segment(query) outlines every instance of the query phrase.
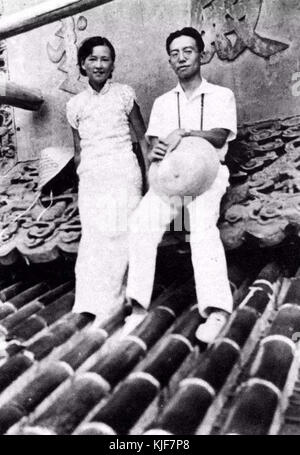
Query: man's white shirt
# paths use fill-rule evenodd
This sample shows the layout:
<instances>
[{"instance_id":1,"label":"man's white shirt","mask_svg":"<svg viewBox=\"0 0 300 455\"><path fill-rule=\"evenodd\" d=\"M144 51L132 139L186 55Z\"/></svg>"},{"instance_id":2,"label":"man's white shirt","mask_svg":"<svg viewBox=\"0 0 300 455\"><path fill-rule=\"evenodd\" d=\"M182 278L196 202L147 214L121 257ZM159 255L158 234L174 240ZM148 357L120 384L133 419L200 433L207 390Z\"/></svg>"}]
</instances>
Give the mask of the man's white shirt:
<instances>
[{"instance_id":1,"label":"man's white shirt","mask_svg":"<svg viewBox=\"0 0 300 455\"><path fill-rule=\"evenodd\" d=\"M236 138L237 130L237 125L236 104L233 92L228 88L209 83L202 77L202 82L188 100L180 84L168 92L160 96L154 101L146 134L147 137L154 137L165 138L173 131L179 127L179 115L180 115L180 127L184 129L201 130L201 95L204 94L203 117L203 130L210 130L214 128L223 128L230 131L226 143L218 152L220 160L224 160L228 147L228 142ZM180 114L178 112L178 95L179 97L179 108Z\"/></svg>"}]
</instances>

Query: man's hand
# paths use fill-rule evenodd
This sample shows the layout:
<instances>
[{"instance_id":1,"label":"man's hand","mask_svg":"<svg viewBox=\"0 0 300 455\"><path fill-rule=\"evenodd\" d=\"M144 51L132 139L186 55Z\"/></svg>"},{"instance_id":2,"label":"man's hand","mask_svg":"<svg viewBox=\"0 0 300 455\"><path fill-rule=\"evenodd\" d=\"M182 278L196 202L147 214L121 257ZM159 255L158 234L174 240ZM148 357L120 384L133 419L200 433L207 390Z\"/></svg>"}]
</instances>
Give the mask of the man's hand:
<instances>
[{"instance_id":1,"label":"man's hand","mask_svg":"<svg viewBox=\"0 0 300 455\"><path fill-rule=\"evenodd\" d=\"M168 145L167 149L167 153L172 152L178 146L182 139L185 135L185 130L183 129L176 129L165 138L164 140Z\"/></svg>"},{"instance_id":2,"label":"man's hand","mask_svg":"<svg viewBox=\"0 0 300 455\"><path fill-rule=\"evenodd\" d=\"M152 149L149 155L149 158L150 162L157 161L161 161L164 157L167 151L168 145L169 144L162 139L159 139Z\"/></svg>"},{"instance_id":3,"label":"man's hand","mask_svg":"<svg viewBox=\"0 0 300 455\"><path fill-rule=\"evenodd\" d=\"M185 135L185 129L176 129L165 138L159 138L153 147L149 155L150 162L155 161L160 161L164 158L166 154L171 152L178 146L182 139Z\"/></svg>"}]
</instances>

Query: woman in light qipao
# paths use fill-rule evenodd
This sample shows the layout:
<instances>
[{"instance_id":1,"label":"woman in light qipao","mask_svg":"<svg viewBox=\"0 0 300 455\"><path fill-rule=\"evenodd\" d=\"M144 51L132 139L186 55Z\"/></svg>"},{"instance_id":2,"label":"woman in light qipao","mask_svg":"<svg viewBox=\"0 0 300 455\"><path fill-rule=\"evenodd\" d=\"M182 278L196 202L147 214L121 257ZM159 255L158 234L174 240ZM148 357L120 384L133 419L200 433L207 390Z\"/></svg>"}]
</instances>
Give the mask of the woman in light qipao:
<instances>
[{"instance_id":1,"label":"woman in light qipao","mask_svg":"<svg viewBox=\"0 0 300 455\"><path fill-rule=\"evenodd\" d=\"M133 152L130 130L130 124L140 143L146 169L148 168L146 143L144 139L145 125L135 98L134 90L129 86L111 81L115 59L115 51L112 45L106 38L97 36L84 41L78 51L78 63L81 74L88 77L88 88L74 97L67 103L67 118L72 128L75 150L75 163L79 179L78 205L82 227L82 233L75 270L76 276L76 286L74 312L89 312L95 314L97 323L105 319L121 307L124 302L124 282L128 261L128 220L142 197L142 175L136 156Z\"/></svg>"}]
</instances>

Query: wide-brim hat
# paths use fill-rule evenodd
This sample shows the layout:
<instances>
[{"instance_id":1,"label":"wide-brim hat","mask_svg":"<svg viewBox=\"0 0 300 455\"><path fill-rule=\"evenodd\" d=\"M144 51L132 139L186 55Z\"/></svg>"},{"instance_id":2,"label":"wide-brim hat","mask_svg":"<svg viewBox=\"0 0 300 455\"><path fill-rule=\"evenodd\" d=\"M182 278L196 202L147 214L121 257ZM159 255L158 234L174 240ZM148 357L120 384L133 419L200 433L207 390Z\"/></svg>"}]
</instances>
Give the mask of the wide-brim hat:
<instances>
[{"instance_id":1,"label":"wide-brim hat","mask_svg":"<svg viewBox=\"0 0 300 455\"><path fill-rule=\"evenodd\" d=\"M50 181L61 172L61 171L68 163L72 159L74 155L74 147L68 147L58 146L56 147L49 147L44 149L40 151L39 168L39 178L38 187L39 191L42 188Z\"/></svg>"},{"instance_id":2,"label":"wide-brim hat","mask_svg":"<svg viewBox=\"0 0 300 455\"><path fill-rule=\"evenodd\" d=\"M198 137L184 137L175 150L166 155L162 161L154 162L151 164L149 172L149 181L150 185L157 194L162 197L166 197L181 196L179 197L189 196L196 197L208 190L214 181L217 175L219 166L219 160L215 148L205 139Z\"/></svg>"}]
</instances>

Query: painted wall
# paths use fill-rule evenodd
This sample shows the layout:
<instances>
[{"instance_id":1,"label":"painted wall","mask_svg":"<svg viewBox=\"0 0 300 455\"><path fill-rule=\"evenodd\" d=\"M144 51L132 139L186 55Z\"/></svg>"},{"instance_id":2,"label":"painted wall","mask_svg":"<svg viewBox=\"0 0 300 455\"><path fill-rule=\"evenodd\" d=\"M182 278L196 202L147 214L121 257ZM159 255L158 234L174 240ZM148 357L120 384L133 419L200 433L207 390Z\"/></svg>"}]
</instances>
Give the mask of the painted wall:
<instances>
[{"instance_id":1,"label":"painted wall","mask_svg":"<svg viewBox=\"0 0 300 455\"><path fill-rule=\"evenodd\" d=\"M109 37L116 49L117 57L114 80L126 83L134 87L144 116L147 122L154 98L174 86L177 81L169 67L165 50L165 39L171 31L191 24L191 20L205 30L204 39L212 56L214 49L218 50L208 64L203 65L203 75L211 81L232 88L237 97L239 123L273 117L292 115L300 112L300 98L292 95L292 74L299 71L300 27L300 5L297 0L240 0L233 2L222 0L205 1L193 0L116 0L110 3L56 23L7 39L9 75L15 82L41 89L45 100L44 106L36 113L15 109L15 117L19 160L37 156L39 150L48 146L72 144L70 131L65 118L65 104L71 95L84 87L84 80L78 79L79 73L76 67L76 45L88 36L98 34ZM2 0L5 15L40 2L36 0ZM234 10L230 11L236 24L248 24L247 37L243 36L246 27L224 36L221 32L229 30L228 7L230 3L235 3ZM286 49L275 52L273 40L283 45ZM276 53L267 58L257 55L271 50ZM240 45L240 54L235 58L234 51ZM242 52L246 37L248 48ZM206 22L201 26L202 17ZM214 17L218 20L214 26ZM259 43L257 36L262 37Z\"/></svg>"}]
</instances>

